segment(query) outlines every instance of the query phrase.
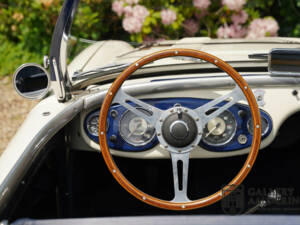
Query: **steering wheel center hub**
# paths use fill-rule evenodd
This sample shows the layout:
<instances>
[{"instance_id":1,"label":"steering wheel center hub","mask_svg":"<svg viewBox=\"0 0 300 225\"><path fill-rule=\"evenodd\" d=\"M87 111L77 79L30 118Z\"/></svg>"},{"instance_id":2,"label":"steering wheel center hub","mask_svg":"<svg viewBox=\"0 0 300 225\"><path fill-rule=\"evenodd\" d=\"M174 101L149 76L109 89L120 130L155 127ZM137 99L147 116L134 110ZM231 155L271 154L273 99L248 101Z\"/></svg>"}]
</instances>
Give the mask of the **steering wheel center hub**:
<instances>
[{"instance_id":1,"label":"steering wheel center hub","mask_svg":"<svg viewBox=\"0 0 300 225\"><path fill-rule=\"evenodd\" d=\"M189 132L189 128L187 124L182 120L177 120L173 122L170 127L170 134L171 134L173 138L180 140L186 139L185 138L188 136Z\"/></svg>"},{"instance_id":2,"label":"steering wheel center hub","mask_svg":"<svg viewBox=\"0 0 300 225\"><path fill-rule=\"evenodd\" d=\"M188 114L184 112L183 112L179 114L177 113L173 113L167 116L162 125L162 133L163 137L167 143L169 145L177 148L184 147L188 146L194 142L197 136L198 131L196 123L192 117Z\"/></svg>"}]
</instances>

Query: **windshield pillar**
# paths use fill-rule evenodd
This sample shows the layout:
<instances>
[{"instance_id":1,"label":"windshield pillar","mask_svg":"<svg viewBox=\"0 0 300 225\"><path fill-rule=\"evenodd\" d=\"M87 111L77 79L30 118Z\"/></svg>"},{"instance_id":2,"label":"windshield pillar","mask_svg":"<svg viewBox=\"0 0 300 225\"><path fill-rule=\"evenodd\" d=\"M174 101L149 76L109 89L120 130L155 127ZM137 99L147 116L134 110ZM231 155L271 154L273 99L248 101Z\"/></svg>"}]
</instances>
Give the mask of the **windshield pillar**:
<instances>
[{"instance_id":1,"label":"windshield pillar","mask_svg":"<svg viewBox=\"0 0 300 225\"><path fill-rule=\"evenodd\" d=\"M68 89L69 89L70 85L67 74L67 51L68 41L72 24L74 19L74 16L79 4L79 0L65 0L59 16L53 33L50 51L50 72L51 84L56 96L57 96L58 101L63 102L67 100L70 96Z\"/></svg>"}]
</instances>

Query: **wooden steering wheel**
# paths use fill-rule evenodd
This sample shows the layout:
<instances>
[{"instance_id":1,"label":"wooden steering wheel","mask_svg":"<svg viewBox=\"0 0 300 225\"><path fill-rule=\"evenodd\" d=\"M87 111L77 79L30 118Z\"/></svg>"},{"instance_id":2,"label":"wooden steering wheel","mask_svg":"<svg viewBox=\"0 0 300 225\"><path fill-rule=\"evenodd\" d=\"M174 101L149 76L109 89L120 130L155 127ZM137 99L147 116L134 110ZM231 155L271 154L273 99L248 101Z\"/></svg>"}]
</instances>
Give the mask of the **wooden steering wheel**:
<instances>
[{"instance_id":1,"label":"wooden steering wheel","mask_svg":"<svg viewBox=\"0 0 300 225\"><path fill-rule=\"evenodd\" d=\"M260 145L261 135L260 113L254 96L249 86L239 73L228 64L216 57L207 53L195 50L187 49L171 49L157 52L144 57L132 64L119 75L113 83L108 91L102 104L99 121L99 140L102 153L109 170L122 187L138 199L148 204L161 208L173 210L187 210L194 209L210 205L220 200L232 192L245 178L253 166L257 156ZM127 94L121 89L121 85L130 75L143 66L148 63L161 59L176 56L181 56L192 57L204 60L215 65L228 74L237 84L234 90L229 93L213 100L195 109L191 109L176 105L172 108L167 110L162 110L155 107L133 97ZM196 200L190 200L187 196L187 187L189 160L190 153L199 143L201 139L203 129L208 122L236 103L241 100L247 100L252 114L254 131L252 145L247 160L239 172L227 186L212 195ZM106 128L107 117L110 106L115 103L119 104L146 120L155 127L157 136L160 143L170 155L172 161L175 198L171 201L167 201L148 195L137 188L127 180L119 170L112 157L107 143ZM182 161L182 185L179 187L178 167L177 169L178 161ZM180 140L180 135L185 137L183 142L175 139L177 136ZM225 101L224 105L216 109L216 105ZM130 103L131 103L146 110L139 110ZM170 135L171 130L175 135ZM210 111L215 110L211 113L206 113ZM188 131L193 129L193 133Z\"/></svg>"}]
</instances>

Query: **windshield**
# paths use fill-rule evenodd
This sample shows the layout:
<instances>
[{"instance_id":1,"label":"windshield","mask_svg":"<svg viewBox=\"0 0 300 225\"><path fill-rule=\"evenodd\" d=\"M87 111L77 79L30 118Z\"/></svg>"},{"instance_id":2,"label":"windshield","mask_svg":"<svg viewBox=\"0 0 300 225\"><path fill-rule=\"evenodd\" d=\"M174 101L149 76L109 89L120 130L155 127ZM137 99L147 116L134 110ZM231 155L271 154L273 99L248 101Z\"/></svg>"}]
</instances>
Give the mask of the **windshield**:
<instances>
[{"instance_id":1,"label":"windshield","mask_svg":"<svg viewBox=\"0 0 300 225\"><path fill-rule=\"evenodd\" d=\"M135 53L141 50L146 50L151 47L156 46L195 47L187 45L206 43L215 38L237 42L237 38L241 43L245 39L252 41L260 40L265 37L288 36L298 36L297 27L286 26L287 20L282 16L287 8L298 14L299 7L292 1L285 5L285 9L280 11L282 3L276 0L266 1L224 0L220 1L200 0L187 1L175 0L170 1L140 0L90 0L88 1L80 1L69 40L69 57L68 62L72 61L78 54L90 46L90 52L82 63L69 71L76 81L82 75L98 72L108 73L110 67L120 70L126 65L132 63L135 59L151 52L144 51L145 54ZM108 52L103 43L109 40L119 40L113 44L119 47L118 59L115 57L110 60L100 59L98 52ZM266 55L267 51L258 50L253 55ZM93 59L97 55L99 62L95 63ZM232 48L228 46L224 51L229 52ZM182 44L183 38L190 38ZM120 60L125 55L128 59ZM249 54L244 54L246 60Z\"/></svg>"}]
</instances>

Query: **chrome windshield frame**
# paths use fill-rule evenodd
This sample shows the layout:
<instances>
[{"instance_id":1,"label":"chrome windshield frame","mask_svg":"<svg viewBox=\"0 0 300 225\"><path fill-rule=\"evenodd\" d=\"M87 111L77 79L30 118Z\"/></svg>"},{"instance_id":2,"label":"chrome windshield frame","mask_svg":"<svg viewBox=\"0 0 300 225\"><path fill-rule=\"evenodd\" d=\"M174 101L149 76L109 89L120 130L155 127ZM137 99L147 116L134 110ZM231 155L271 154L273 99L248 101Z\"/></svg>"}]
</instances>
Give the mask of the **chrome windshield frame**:
<instances>
[{"instance_id":1,"label":"chrome windshield frame","mask_svg":"<svg viewBox=\"0 0 300 225\"><path fill-rule=\"evenodd\" d=\"M58 101L63 102L70 98L70 82L67 75L67 51L68 41L75 14L80 0L65 0L63 5L55 27L52 37L49 60L50 66L50 74L51 84L55 94L57 97Z\"/></svg>"}]
</instances>

